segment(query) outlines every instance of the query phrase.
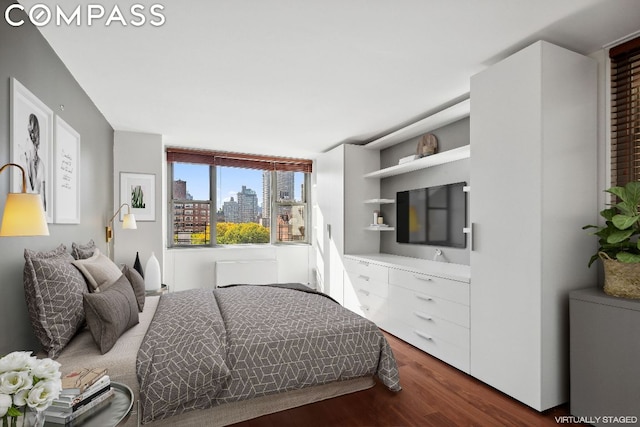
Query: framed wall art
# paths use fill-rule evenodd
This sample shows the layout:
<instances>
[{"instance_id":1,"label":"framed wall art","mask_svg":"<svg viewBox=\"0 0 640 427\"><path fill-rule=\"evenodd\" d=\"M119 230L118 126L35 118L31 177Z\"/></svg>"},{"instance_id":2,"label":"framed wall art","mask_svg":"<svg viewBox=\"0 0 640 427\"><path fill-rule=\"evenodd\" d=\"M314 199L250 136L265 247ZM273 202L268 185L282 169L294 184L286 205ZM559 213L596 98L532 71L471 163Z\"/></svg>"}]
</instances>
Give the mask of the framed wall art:
<instances>
[{"instance_id":1,"label":"framed wall art","mask_svg":"<svg viewBox=\"0 0 640 427\"><path fill-rule=\"evenodd\" d=\"M81 139L79 134L61 118L57 116L55 118L55 143L54 168L55 178L54 184L55 212L54 222L64 224L76 224L80 223L80 145Z\"/></svg>"},{"instance_id":2,"label":"framed wall art","mask_svg":"<svg viewBox=\"0 0 640 427\"><path fill-rule=\"evenodd\" d=\"M53 132L54 116L53 111L49 108L15 78L11 78L11 108L10 121L11 161L23 167L26 177L27 192L41 194L43 205L48 223L54 222L53 169ZM17 168L13 168L11 175L11 192L22 192L22 178L20 172Z\"/></svg>"},{"instance_id":3,"label":"framed wall art","mask_svg":"<svg viewBox=\"0 0 640 427\"><path fill-rule=\"evenodd\" d=\"M130 173L120 172L120 204L127 203L131 209L131 213L135 214L136 221L155 221L155 174ZM122 209L120 213L121 222L128 210Z\"/></svg>"}]
</instances>

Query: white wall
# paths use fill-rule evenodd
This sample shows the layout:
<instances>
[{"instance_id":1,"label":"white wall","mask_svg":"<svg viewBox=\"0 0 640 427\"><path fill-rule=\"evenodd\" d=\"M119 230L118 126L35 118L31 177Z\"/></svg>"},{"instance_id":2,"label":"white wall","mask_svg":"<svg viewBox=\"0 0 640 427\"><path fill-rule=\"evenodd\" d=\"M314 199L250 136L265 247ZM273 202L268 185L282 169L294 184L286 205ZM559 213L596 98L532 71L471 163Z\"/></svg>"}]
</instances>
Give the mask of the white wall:
<instances>
[{"instance_id":1,"label":"white wall","mask_svg":"<svg viewBox=\"0 0 640 427\"><path fill-rule=\"evenodd\" d=\"M155 221L141 221L138 217L136 230L122 230L122 222L116 217L114 221L113 258L116 263L124 263L132 266L138 251L143 268L153 252L158 260L162 269L164 262L164 251L165 243L163 231L166 227L166 214L163 201L164 184L165 180L163 170L165 161L163 144L161 135L132 132L116 131L114 137L113 155L114 159L113 178L113 213L120 207L120 172L151 174L155 175L155 209L156 217Z\"/></svg>"},{"instance_id":2,"label":"white wall","mask_svg":"<svg viewBox=\"0 0 640 427\"><path fill-rule=\"evenodd\" d=\"M177 291L195 288L211 288L215 287L214 273L215 261L222 260L278 259L278 283L294 282L308 284L315 288L315 282L310 265L313 250L310 245L234 245L214 248L186 248L166 249L165 254L164 282L169 285L171 291Z\"/></svg>"},{"instance_id":3,"label":"white wall","mask_svg":"<svg viewBox=\"0 0 640 427\"><path fill-rule=\"evenodd\" d=\"M24 249L48 251L63 243L70 250L73 242L85 244L92 238L101 250L106 250L104 228L111 206L112 182L112 151L113 129L36 28L29 24L18 27L12 27L0 18L0 165L10 161L10 78L14 77L81 135L80 184L80 224L49 224L50 236L20 237L0 237L0 270L2 277L0 284L0 355L17 350L39 350L39 345L32 331L25 300L23 285ZM10 170L2 173L0 177L0 213L4 210L6 195L9 190ZM9 2L2 2L4 11Z\"/></svg>"}]
</instances>

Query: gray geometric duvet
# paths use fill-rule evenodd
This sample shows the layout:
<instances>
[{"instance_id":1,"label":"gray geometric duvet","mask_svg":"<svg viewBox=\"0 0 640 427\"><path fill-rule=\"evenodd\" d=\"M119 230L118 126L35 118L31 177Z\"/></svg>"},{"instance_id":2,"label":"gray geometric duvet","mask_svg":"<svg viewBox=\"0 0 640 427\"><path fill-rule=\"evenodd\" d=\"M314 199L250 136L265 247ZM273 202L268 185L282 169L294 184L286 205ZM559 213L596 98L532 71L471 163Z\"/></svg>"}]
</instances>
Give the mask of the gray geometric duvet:
<instances>
[{"instance_id":1,"label":"gray geometric duvet","mask_svg":"<svg viewBox=\"0 0 640 427\"><path fill-rule=\"evenodd\" d=\"M336 381L375 375L392 391L401 390L396 360L386 340L375 324L355 314L322 295L266 286L240 286L213 290L197 289L163 295L153 320L138 353L137 374L140 385L141 420L145 423L196 409L201 409L224 403Z\"/></svg>"}]
</instances>

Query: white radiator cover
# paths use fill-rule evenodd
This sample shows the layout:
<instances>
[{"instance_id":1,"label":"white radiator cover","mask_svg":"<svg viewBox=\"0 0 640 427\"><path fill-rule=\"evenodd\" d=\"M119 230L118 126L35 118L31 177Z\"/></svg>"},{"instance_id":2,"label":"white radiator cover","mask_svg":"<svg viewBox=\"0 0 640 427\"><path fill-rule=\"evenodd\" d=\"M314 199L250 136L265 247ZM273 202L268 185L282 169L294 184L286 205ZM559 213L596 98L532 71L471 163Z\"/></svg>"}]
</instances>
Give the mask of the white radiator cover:
<instances>
[{"instance_id":1,"label":"white radiator cover","mask_svg":"<svg viewBox=\"0 0 640 427\"><path fill-rule=\"evenodd\" d=\"M215 261L215 287L233 284L265 284L278 283L278 264L276 259L262 259L248 260L233 260Z\"/></svg>"}]
</instances>

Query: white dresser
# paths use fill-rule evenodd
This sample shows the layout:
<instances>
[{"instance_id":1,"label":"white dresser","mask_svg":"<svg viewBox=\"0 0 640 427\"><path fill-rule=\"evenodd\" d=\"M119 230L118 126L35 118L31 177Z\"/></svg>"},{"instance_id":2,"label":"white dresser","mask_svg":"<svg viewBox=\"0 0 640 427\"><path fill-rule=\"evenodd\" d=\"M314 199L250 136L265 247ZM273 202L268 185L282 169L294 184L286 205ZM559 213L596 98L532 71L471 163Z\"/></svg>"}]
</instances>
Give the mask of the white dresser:
<instances>
[{"instance_id":1,"label":"white dresser","mask_svg":"<svg viewBox=\"0 0 640 427\"><path fill-rule=\"evenodd\" d=\"M469 266L431 261L385 254L371 254L369 255L348 255L344 257L345 275L345 307L373 321L381 328L409 343L465 372L469 372L469 294L470 272Z\"/></svg>"},{"instance_id":2,"label":"white dresser","mask_svg":"<svg viewBox=\"0 0 640 427\"><path fill-rule=\"evenodd\" d=\"M388 267L373 263L365 259L355 259L345 255L344 262L345 275L344 280L344 306L350 310L372 321L382 328L386 327L388 317L387 312L388 285L389 271Z\"/></svg>"}]
</instances>

